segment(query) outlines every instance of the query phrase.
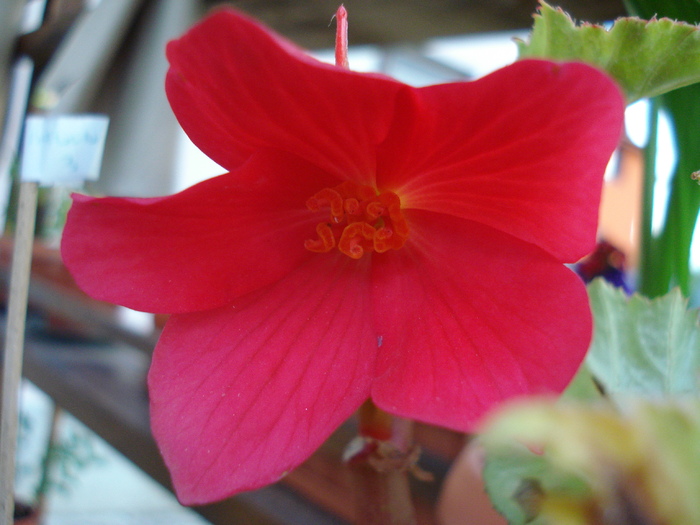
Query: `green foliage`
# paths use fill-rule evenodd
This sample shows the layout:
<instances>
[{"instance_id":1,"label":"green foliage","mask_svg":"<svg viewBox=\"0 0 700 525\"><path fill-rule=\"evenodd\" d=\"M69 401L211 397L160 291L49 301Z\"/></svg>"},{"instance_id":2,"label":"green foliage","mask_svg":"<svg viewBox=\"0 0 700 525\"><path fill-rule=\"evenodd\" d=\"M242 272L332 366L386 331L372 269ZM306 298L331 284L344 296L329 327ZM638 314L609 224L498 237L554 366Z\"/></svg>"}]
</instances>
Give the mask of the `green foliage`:
<instances>
[{"instance_id":1,"label":"green foliage","mask_svg":"<svg viewBox=\"0 0 700 525\"><path fill-rule=\"evenodd\" d=\"M692 277L690 273L690 249L693 231L700 209L700 191L692 186L689 176L700 166L700 85L693 85L663 95L657 103L671 114L678 153L678 163L673 177L667 215L663 229L657 238L652 237L650 228L643 228L642 259L640 290L650 298L664 294L675 284L687 295L691 293ZM624 0L629 13L645 18L660 16L696 24L700 22L700 0ZM650 151L646 184L652 186L654 181L654 152ZM651 198L653 190L651 186L648 190L649 196L645 204L644 217L651 217Z\"/></svg>"},{"instance_id":2,"label":"green foliage","mask_svg":"<svg viewBox=\"0 0 700 525\"><path fill-rule=\"evenodd\" d=\"M659 396L698 393L700 374L700 330L697 311L687 311L687 301L676 288L663 297L651 300L637 294L628 298L625 293L601 279L597 279L588 286L589 295L595 322L594 338L586 359L587 367L609 395Z\"/></svg>"},{"instance_id":3,"label":"green foliage","mask_svg":"<svg viewBox=\"0 0 700 525\"><path fill-rule=\"evenodd\" d=\"M630 11L651 21L634 18L620 18L610 29L589 24L576 25L567 14L542 2L529 42L519 44L521 58L538 57L560 60L583 60L607 71L621 86L629 103L640 98L660 95L656 103L671 115L678 152L678 163L671 186L669 209L662 234L652 239L650 221L653 173L646 179L649 191L645 203L642 290L656 300L637 295L630 297L599 279L588 287L595 323L595 335L586 361L560 402L531 400L507 408L493 418L480 438L488 453L484 475L487 489L497 509L513 524L543 525L549 523L576 525L620 523L700 524L700 400L700 326L698 311L689 311L685 297L690 291L690 243L700 207L700 192L691 175L700 169L700 83L700 60L700 30L696 26L671 20L700 21L700 0L625 0ZM653 168L654 154L652 149L646 163Z\"/></svg>"},{"instance_id":4,"label":"green foliage","mask_svg":"<svg viewBox=\"0 0 700 525\"><path fill-rule=\"evenodd\" d=\"M628 12L636 16L647 19L658 16L695 23L700 22L700 0L622 0Z\"/></svg>"},{"instance_id":5,"label":"green foliage","mask_svg":"<svg viewBox=\"0 0 700 525\"><path fill-rule=\"evenodd\" d=\"M627 405L621 413L609 406L578 403L554 403L541 400L533 400L509 406L491 421L481 439L490 456L485 472L488 489L497 507L512 524L553 525L611 525L621 523L667 523L677 525L692 525L700 523L700 475L700 402L639 402ZM539 454L526 451L523 442L544 452Z\"/></svg>"},{"instance_id":6,"label":"green foliage","mask_svg":"<svg viewBox=\"0 0 700 525\"><path fill-rule=\"evenodd\" d=\"M693 491L700 489L700 403L692 401L689 408L669 399L698 395L700 373L700 326L697 310L687 310L687 301L677 289L653 301L638 295L630 297L599 278L588 286L595 325L595 333L585 364L558 404L536 399L508 409L490 423L481 439L488 451L484 478L494 505L512 524L579 523L605 523L601 521L587 521L586 512L603 512L604 508L626 503L615 499L622 488L636 491L632 496L654 502L651 508L636 509L648 518L671 517L676 520L668 523L700 523L700 509ZM627 407L629 398L646 398L663 400L661 405L636 402L631 410L616 411L615 406ZM628 481L631 469L641 478ZM673 493L662 497L668 487L673 487ZM614 402L605 402L601 390Z\"/></svg>"},{"instance_id":7,"label":"green foliage","mask_svg":"<svg viewBox=\"0 0 700 525\"><path fill-rule=\"evenodd\" d=\"M103 459L94 451L94 439L87 429L74 429L68 434L50 445L41 465L42 475L37 490L37 497L53 489L63 493L69 493L71 487L79 478L79 473L87 467L99 462Z\"/></svg>"},{"instance_id":8,"label":"green foliage","mask_svg":"<svg viewBox=\"0 0 700 525\"><path fill-rule=\"evenodd\" d=\"M677 163L670 186L670 194L665 222L661 232L657 237L651 239L649 231L642 231L649 237L643 244L640 290L649 297L656 297L666 293L672 285L679 286L685 295L690 295L692 278L690 264L692 238L700 207L700 189L691 176L700 166L700 83L661 95L658 101L661 107L667 111L672 123L678 158ZM652 185L654 181L654 156L650 155L648 166L652 172L646 178L645 184ZM652 212L650 207L644 213L649 216Z\"/></svg>"},{"instance_id":9,"label":"green foliage","mask_svg":"<svg viewBox=\"0 0 700 525\"><path fill-rule=\"evenodd\" d=\"M597 66L612 76L622 88L629 103L642 98L655 96L700 81L700 29L692 25L667 19L646 21L636 18L619 18L609 30L600 25L584 24L577 26L562 9L555 9L542 1L529 41L519 43L520 58L540 57L558 60L580 60Z\"/></svg>"},{"instance_id":10,"label":"green foliage","mask_svg":"<svg viewBox=\"0 0 700 525\"><path fill-rule=\"evenodd\" d=\"M481 437L481 442L487 447L487 459L483 473L487 492L495 508L513 524L545 525L541 515L543 498L549 493L568 494L573 498L585 497L587 490L585 483L579 478L556 467L549 459L548 455L534 453L520 443L515 442L511 435L504 434L500 427L496 431L487 433Z\"/></svg>"}]
</instances>

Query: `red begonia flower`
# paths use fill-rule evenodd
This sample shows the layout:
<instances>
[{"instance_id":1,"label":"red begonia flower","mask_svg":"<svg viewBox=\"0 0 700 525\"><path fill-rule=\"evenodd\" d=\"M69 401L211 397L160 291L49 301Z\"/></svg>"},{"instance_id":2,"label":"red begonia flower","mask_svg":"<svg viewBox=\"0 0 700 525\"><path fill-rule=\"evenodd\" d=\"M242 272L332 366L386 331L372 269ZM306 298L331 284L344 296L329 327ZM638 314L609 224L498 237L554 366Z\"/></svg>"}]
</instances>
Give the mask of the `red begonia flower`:
<instances>
[{"instance_id":1,"label":"red begonia flower","mask_svg":"<svg viewBox=\"0 0 700 525\"><path fill-rule=\"evenodd\" d=\"M63 237L62 256L80 286L94 297L145 311L172 313L155 351L149 377L153 430L183 504L205 503L270 483L305 460L368 397L389 413L468 432L493 405L516 395L562 391L579 366L591 338L591 319L584 285L563 263L576 261L593 248L603 172L620 134L624 102L616 86L602 73L584 64L523 60L481 79L416 89L379 75L357 73L318 62L253 21L228 9L214 13L168 47L167 93L176 116L196 145L231 173L205 181L174 196L150 199L75 197Z\"/></svg>"}]
</instances>

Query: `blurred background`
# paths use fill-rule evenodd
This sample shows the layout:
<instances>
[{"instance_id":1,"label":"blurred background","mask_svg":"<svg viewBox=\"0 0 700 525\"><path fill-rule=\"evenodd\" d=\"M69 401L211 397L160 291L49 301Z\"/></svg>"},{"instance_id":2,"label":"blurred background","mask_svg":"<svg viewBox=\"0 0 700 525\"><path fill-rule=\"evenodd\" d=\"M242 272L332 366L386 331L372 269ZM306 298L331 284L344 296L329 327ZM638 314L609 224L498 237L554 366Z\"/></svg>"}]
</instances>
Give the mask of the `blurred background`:
<instances>
[{"instance_id":1,"label":"blurred background","mask_svg":"<svg viewBox=\"0 0 700 525\"><path fill-rule=\"evenodd\" d=\"M223 171L199 152L179 128L164 96L163 81L167 66L163 47L222 1L200 0L1 0L0 5L0 190L0 217L8 232L0 248L0 269L6 282L15 198L13 189L24 112L51 115L99 113L111 118L99 180L84 188L42 188L30 296L30 320L26 352L17 483L18 498L31 503L42 502L44 524L208 523L345 523L353 517L346 481L334 466L353 430L345 427L306 464L276 486L195 510L181 508L169 491L169 481L149 432L144 377L162 319L91 301L76 290L61 264L57 248L70 190L80 189L89 193L146 197L172 193ZM358 71L380 71L415 86L474 79L517 59L514 38L526 39L538 3L534 0L402 0L345 0L350 26L350 67ZM638 260L644 146L647 140L648 103L643 101L628 108L628 132L609 167L601 214L600 238L609 242L623 260L632 283ZM335 0L243 0L225 3L258 18L323 61L333 61ZM425 426L417 430L425 451L421 466L437 475L433 484L417 483L415 490L421 523L437 523L435 512L444 478L465 444L465 436ZM659 134L654 219L661 229L676 152L667 120L662 114ZM605 24L626 13L621 0L553 1L578 20ZM693 269L697 275L700 264L700 242L695 241ZM486 518L474 518L473 523L488 523Z\"/></svg>"}]
</instances>

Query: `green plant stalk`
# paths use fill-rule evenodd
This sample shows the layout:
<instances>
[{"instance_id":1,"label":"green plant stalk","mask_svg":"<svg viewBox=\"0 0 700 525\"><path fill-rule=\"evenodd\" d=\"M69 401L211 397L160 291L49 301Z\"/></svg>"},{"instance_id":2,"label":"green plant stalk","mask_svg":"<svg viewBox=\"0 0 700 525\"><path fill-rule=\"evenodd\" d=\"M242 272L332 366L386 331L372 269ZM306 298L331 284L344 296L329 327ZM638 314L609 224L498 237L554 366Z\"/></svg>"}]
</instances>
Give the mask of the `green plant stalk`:
<instances>
[{"instance_id":1,"label":"green plant stalk","mask_svg":"<svg viewBox=\"0 0 700 525\"><path fill-rule=\"evenodd\" d=\"M643 183L640 242L641 242L639 267L640 271L638 287L641 293L648 296L654 288L653 282L655 265L652 259L655 254L654 244L655 240L652 234L652 225L655 179L655 163L657 147L658 129L658 104L654 98L650 101L648 125L649 133L647 145L644 149Z\"/></svg>"},{"instance_id":2,"label":"green plant stalk","mask_svg":"<svg viewBox=\"0 0 700 525\"><path fill-rule=\"evenodd\" d=\"M673 280L670 285L679 285L685 296L690 295L691 276L690 259L693 234L700 208L700 188L691 178L691 174L700 168L700 85L695 84L666 94L661 97L663 105L668 109L674 124L678 149L678 162L673 178L665 227L660 236L659 251L670 251L671 276Z\"/></svg>"},{"instance_id":3,"label":"green plant stalk","mask_svg":"<svg viewBox=\"0 0 700 525\"><path fill-rule=\"evenodd\" d=\"M645 156L645 185L642 218L641 272L639 286L640 291L651 298L665 294L672 286L679 286L686 297L690 294L691 281L690 254L693 232L700 209L700 191L689 175L700 168L700 85L694 84L659 96L659 104L669 112L673 125L677 148L678 162L672 179L667 211L663 229L657 238L652 238L650 218L652 211L653 185L656 154L655 141L651 141ZM624 0L629 13L649 20L655 16L681 20L691 23L700 23L700 3L696 0Z\"/></svg>"},{"instance_id":4,"label":"green plant stalk","mask_svg":"<svg viewBox=\"0 0 700 525\"><path fill-rule=\"evenodd\" d=\"M690 295L692 278L690 264L692 238L700 207L700 189L689 175L700 168L700 85L695 84L666 94L659 98L662 106L667 109L672 122L676 140L678 160L672 179L664 227L656 239L652 238L650 221L651 207L649 196L653 196L653 175L655 164L655 141L650 140L645 157L645 184L643 208L642 241L641 259L642 263L641 279L639 285L640 291L649 297L656 297L664 294L674 286L679 286L685 296Z\"/></svg>"}]
</instances>

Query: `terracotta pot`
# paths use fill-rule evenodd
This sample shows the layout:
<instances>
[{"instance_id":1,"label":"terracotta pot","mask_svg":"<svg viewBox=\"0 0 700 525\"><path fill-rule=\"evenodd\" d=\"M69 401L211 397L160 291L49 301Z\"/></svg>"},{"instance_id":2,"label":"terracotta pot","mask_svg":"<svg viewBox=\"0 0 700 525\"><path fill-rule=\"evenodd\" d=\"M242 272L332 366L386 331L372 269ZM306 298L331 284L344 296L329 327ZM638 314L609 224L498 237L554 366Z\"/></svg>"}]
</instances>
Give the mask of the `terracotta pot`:
<instances>
[{"instance_id":1,"label":"terracotta pot","mask_svg":"<svg viewBox=\"0 0 700 525\"><path fill-rule=\"evenodd\" d=\"M443 486L437 510L439 525L507 525L507 521L493 508L484 488L479 472L483 466L475 450L467 446L455 460Z\"/></svg>"}]
</instances>

